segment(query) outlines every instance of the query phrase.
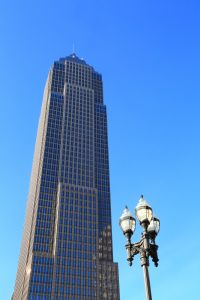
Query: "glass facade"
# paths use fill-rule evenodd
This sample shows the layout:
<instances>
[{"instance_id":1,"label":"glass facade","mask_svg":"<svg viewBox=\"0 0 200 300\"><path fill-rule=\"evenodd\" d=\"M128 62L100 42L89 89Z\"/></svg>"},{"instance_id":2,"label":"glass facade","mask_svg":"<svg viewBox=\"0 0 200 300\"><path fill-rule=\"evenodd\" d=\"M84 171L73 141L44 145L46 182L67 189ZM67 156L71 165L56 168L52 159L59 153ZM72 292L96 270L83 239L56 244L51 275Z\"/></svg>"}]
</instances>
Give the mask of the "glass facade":
<instances>
[{"instance_id":1,"label":"glass facade","mask_svg":"<svg viewBox=\"0 0 200 300\"><path fill-rule=\"evenodd\" d=\"M24 231L13 300L44 300L48 299L57 300L65 299L82 300L100 300L104 299L119 300L118 266L113 261L110 196L107 125L106 107L103 102L102 76L83 60L73 54L55 62L49 73L45 89L36 143Z\"/></svg>"}]
</instances>

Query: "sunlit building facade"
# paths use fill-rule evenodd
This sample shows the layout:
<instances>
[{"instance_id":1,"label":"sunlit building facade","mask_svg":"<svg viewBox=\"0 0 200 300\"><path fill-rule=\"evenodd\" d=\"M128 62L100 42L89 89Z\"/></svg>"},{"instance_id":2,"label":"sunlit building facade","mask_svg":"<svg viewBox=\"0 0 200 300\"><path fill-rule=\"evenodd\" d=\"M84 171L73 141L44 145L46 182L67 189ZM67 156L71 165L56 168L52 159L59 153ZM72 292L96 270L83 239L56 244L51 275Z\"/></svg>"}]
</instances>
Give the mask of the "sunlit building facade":
<instances>
[{"instance_id":1,"label":"sunlit building facade","mask_svg":"<svg viewBox=\"0 0 200 300\"><path fill-rule=\"evenodd\" d=\"M118 264L113 262L110 197L109 168L106 107L103 102L102 76L83 60L73 54L55 62L50 70L46 84L38 129L28 200L25 224L13 299L18 300L65 300L101 300L105 299L114 300L119 300Z\"/></svg>"}]
</instances>

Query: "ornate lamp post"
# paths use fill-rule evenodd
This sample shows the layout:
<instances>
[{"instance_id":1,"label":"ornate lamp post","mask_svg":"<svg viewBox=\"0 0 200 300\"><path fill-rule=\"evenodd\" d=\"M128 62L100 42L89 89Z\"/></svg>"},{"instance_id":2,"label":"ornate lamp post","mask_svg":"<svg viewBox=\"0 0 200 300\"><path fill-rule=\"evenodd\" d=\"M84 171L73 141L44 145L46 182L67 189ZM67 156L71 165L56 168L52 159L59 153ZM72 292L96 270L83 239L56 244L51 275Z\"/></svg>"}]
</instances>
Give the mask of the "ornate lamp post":
<instances>
[{"instance_id":1,"label":"ornate lamp post","mask_svg":"<svg viewBox=\"0 0 200 300\"><path fill-rule=\"evenodd\" d=\"M144 274L144 278L146 297L147 300L152 300L151 289L148 269L149 263L149 257L151 257L156 267L158 266L158 261L159 261L157 253L158 247L155 243L156 237L160 229L160 222L158 218L154 217L152 209L148 204L142 195L140 198L138 203L135 209L135 214L141 225L143 230L140 242L132 243L131 238L135 230L136 225L136 221L129 211L128 207L125 208L121 217L120 216L119 224L127 240L127 244L125 246L127 253L127 260L130 266L132 266L132 262L135 255L140 254L140 259L141 265L143 269Z\"/></svg>"}]
</instances>

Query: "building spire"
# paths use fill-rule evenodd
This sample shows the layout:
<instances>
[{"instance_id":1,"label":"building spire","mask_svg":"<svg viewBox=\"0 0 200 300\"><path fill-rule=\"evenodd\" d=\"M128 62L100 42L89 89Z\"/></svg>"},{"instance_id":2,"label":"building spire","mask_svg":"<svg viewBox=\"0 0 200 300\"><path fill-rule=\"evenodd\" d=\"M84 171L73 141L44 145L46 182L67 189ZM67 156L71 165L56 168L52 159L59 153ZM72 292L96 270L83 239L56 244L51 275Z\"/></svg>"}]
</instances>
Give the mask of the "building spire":
<instances>
[{"instance_id":1,"label":"building spire","mask_svg":"<svg viewBox=\"0 0 200 300\"><path fill-rule=\"evenodd\" d=\"M74 55L75 53L75 44L73 40L72 51Z\"/></svg>"}]
</instances>

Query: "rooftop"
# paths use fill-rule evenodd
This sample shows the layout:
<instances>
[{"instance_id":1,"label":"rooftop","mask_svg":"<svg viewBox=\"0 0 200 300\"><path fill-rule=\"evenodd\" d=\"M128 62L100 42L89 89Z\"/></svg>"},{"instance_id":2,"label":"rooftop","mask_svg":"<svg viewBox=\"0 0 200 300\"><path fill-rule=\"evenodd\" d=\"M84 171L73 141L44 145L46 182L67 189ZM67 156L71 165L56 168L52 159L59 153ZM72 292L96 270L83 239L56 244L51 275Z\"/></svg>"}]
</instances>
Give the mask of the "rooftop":
<instances>
[{"instance_id":1,"label":"rooftop","mask_svg":"<svg viewBox=\"0 0 200 300\"><path fill-rule=\"evenodd\" d=\"M87 65L87 63L83 60L85 59L80 58L74 53L72 53L72 54L66 57L62 58L60 58L60 61L64 61L66 60L79 63L82 64Z\"/></svg>"}]
</instances>

